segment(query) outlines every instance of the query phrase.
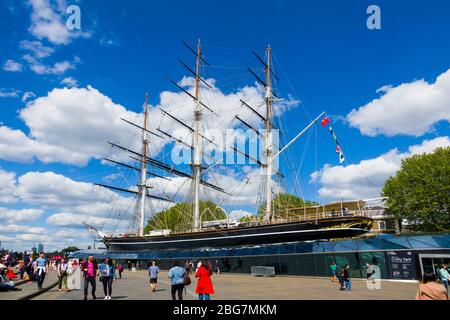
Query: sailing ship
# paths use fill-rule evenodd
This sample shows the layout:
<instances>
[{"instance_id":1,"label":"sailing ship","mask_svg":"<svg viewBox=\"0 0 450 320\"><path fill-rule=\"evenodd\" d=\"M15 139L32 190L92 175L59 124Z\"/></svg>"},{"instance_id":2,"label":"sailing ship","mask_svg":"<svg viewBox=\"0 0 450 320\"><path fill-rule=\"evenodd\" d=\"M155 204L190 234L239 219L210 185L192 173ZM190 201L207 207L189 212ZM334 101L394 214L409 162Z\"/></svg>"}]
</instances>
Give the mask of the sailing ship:
<instances>
[{"instance_id":1,"label":"sailing ship","mask_svg":"<svg viewBox=\"0 0 450 320\"><path fill-rule=\"evenodd\" d=\"M183 42L186 47L196 56L195 71L181 61L179 62L195 77L195 90L190 92L174 81L170 81L191 99L194 104L193 126L189 125L165 110L160 110L164 115L170 118L176 123L188 129L192 138L192 143L188 144L158 127L158 134L148 127L148 94L145 99L143 125L137 124L125 119L121 119L142 131L142 148L139 152L112 142L111 146L125 152L140 163L140 168L111 159L104 159L114 164L138 171L140 177L136 189L129 189L100 184L95 185L116 191L136 194L138 202L136 212L139 222L138 227L134 234L116 235L109 235L87 224L88 229L94 230L110 251L145 251L208 248L218 248L293 242L355 237L367 233L372 225L372 219L360 211L350 212L341 211L329 213L321 212L302 214L307 208L292 208L283 216L273 207L273 175L277 173L273 165L277 158L300 137L326 114L322 112L279 151L274 150L272 133L273 127L273 102L280 98L274 92L272 85L273 78L278 78L272 69L271 52L270 45L266 49L266 59L261 58L256 52L252 52L262 64L265 78L260 77L251 68L247 69L264 89L264 99L265 113L259 111L241 99L242 108L246 108L264 123L263 143L263 160L255 160L264 172L264 190L261 218L243 222L225 220L202 222L200 208L200 188L206 188L233 196L232 192L205 180L204 173L211 168L203 164L202 142L215 144L201 131L203 112L215 112L200 99L200 85L211 86L200 73L202 64L208 64L202 53L199 39L196 50ZM145 232L146 202L148 198L167 203L173 202L171 198L150 194L151 186L148 185L148 175L170 180L170 176L176 176L191 180L193 189L192 226L185 230L174 230L164 229ZM191 174L187 173L171 164L153 158L148 154L150 137L162 139L167 138L187 145L192 151ZM248 128L255 129L236 114L235 118ZM164 176L150 171L150 166L168 174ZM250 158L245 152L232 148L236 152Z\"/></svg>"}]
</instances>

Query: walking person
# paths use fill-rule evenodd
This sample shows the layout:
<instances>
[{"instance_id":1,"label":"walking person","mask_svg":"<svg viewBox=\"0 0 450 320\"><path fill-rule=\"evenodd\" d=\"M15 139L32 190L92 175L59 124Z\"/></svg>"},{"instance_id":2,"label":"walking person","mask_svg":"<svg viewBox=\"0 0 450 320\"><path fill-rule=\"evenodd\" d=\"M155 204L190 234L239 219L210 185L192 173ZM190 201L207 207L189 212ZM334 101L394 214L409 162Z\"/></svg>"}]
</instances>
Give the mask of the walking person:
<instances>
[{"instance_id":1,"label":"walking person","mask_svg":"<svg viewBox=\"0 0 450 320\"><path fill-rule=\"evenodd\" d=\"M350 279L349 272L350 266L347 264L343 269L342 273L343 283L345 285L341 285L341 290L352 290L352 284Z\"/></svg>"},{"instance_id":2,"label":"walking person","mask_svg":"<svg viewBox=\"0 0 450 320\"><path fill-rule=\"evenodd\" d=\"M115 278L115 268L112 259L108 258L106 258L104 263L99 265L100 280L103 284L103 288L105 296L104 300L111 300L112 289L112 285Z\"/></svg>"},{"instance_id":3,"label":"walking person","mask_svg":"<svg viewBox=\"0 0 450 320\"><path fill-rule=\"evenodd\" d=\"M330 269L332 274L332 278L331 281L333 282L337 282L337 276L338 272L336 263L334 262L333 261L330 265Z\"/></svg>"},{"instance_id":4,"label":"walking person","mask_svg":"<svg viewBox=\"0 0 450 320\"><path fill-rule=\"evenodd\" d=\"M214 294L214 290L211 279L212 272L212 268L211 264L207 262L203 260L201 264L196 272L195 277L198 278L198 284L197 282L196 292L198 295L199 300L210 300L210 294Z\"/></svg>"},{"instance_id":5,"label":"walking person","mask_svg":"<svg viewBox=\"0 0 450 320\"><path fill-rule=\"evenodd\" d=\"M152 261L152 265L149 267L148 271L150 279L150 285L152 289L152 292L156 292L157 283L158 275L160 271L159 267L156 265L156 261Z\"/></svg>"},{"instance_id":6,"label":"walking person","mask_svg":"<svg viewBox=\"0 0 450 320\"><path fill-rule=\"evenodd\" d=\"M45 257L45 253L44 252L40 252L39 256L36 260L34 270L37 280L38 290L42 290L43 288L43 282L44 282L48 267L48 261Z\"/></svg>"},{"instance_id":7,"label":"walking person","mask_svg":"<svg viewBox=\"0 0 450 320\"><path fill-rule=\"evenodd\" d=\"M119 279L122 279L122 273L124 270L124 266L123 268L122 264L118 264L117 267L118 272L119 276Z\"/></svg>"},{"instance_id":8,"label":"walking person","mask_svg":"<svg viewBox=\"0 0 450 320\"><path fill-rule=\"evenodd\" d=\"M436 275L433 273L425 273L423 276L422 283L419 284L419 286L415 300L448 300L448 296L447 292L444 287L436 283Z\"/></svg>"},{"instance_id":9,"label":"walking person","mask_svg":"<svg viewBox=\"0 0 450 320\"><path fill-rule=\"evenodd\" d=\"M185 285L186 272L184 268L180 267L178 261L175 261L173 267L169 270L168 275L168 276L171 280L171 292L172 300L176 300L176 293L178 296L178 300L183 300L183 289Z\"/></svg>"},{"instance_id":10,"label":"walking person","mask_svg":"<svg viewBox=\"0 0 450 320\"><path fill-rule=\"evenodd\" d=\"M443 283L448 295L449 290L449 286L450 276L448 269L448 266L443 264L439 270L440 279L442 282Z\"/></svg>"},{"instance_id":11,"label":"walking person","mask_svg":"<svg viewBox=\"0 0 450 320\"><path fill-rule=\"evenodd\" d=\"M65 290L68 291L69 291L67 282L68 278L69 263L65 260L67 259L62 258L60 261L60 262L57 267L58 279L58 291L62 291L62 285L64 282Z\"/></svg>"},{"instance_id":12,"label":"walking person","mask_svg":"<svg viewBox=\"0 0 450 320\"><path fill-rule=\"evenodd\" d=\"M93 256L89 256L87 261L84 261L82 265L81 264L81 268L84 274L84 300L87 300L88 292L88 287L90 283L92 289L91 293L94 300L96 299L95 290L96 292L96 277L98 273L98 266L96 262L95 261Z\"/></svg>"}]
</instances>

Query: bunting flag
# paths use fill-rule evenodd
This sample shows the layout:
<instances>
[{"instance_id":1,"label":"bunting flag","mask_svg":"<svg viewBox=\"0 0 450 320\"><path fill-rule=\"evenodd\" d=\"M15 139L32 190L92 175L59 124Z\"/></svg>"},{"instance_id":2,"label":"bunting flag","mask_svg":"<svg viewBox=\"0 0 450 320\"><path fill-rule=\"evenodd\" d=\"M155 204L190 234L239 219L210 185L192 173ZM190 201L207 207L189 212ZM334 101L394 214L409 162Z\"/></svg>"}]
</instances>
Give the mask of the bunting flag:
<instances>
[{"instance_id":1,"label":"bunting flag","mask_svg":"<svg viewBox=\"0 0 450 320\"><path fill-rule=\"evenodd\" d=\"M328 123L329 125L329 130L332 137L336 144L336 153L337 153L339 157L339 161L341 164L345 161L345 157L340 146L339 142L333 129L331 126L328 116L324 116L326 117L321 121L322 126L324 126L325 127Z\"/></svg>"},{"instance_id":2,"label":"bunting flag","mask_svg":"<svg viewBox=\"0 0 450 320\"><path fill-rule=\"evenodd\" d=\"M328 116L324 116L326 117L321 121L321 125L324 127L329 123L329 119Z\"/></svg>"}]
</instances>

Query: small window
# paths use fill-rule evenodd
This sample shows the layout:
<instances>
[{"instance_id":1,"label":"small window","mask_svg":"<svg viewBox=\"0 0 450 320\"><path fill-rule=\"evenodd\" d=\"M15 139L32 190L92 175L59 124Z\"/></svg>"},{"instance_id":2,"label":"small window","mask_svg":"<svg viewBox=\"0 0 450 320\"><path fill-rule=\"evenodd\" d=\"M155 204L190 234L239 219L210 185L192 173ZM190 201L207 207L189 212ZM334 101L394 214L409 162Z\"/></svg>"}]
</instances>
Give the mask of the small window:
<instances>
[{"instance_id":1,"label":"small window","mask_svg":"<svg viewBox=\"0 0 450 320\"><path fill-rule=\"evenodd\" d=\"M378 222L379 230L386 230L386 222L384 221L380 221Z\"/></svg>"}]
</instances>

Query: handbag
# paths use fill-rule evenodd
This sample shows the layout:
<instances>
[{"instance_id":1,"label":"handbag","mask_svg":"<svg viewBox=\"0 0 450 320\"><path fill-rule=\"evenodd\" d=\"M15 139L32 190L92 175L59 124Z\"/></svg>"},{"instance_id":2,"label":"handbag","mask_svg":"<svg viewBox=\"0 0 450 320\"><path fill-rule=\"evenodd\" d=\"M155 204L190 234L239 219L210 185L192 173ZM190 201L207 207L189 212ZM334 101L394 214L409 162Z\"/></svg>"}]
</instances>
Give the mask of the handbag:
<instances>
[{"instance_id":1,"label":"handbag","mask_svg":"<svg viewBox=\"0 0 450 320\"><path fill-rule=\"evenodd\" d=\"M184 285L187 286L191 284L191 280L190 276L186 273L185 277L184 278Z\"/></svg>"}]
</instances>

